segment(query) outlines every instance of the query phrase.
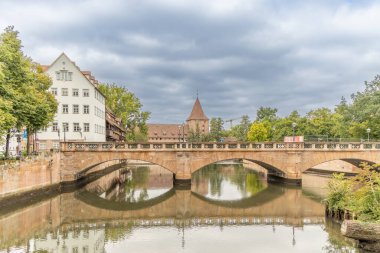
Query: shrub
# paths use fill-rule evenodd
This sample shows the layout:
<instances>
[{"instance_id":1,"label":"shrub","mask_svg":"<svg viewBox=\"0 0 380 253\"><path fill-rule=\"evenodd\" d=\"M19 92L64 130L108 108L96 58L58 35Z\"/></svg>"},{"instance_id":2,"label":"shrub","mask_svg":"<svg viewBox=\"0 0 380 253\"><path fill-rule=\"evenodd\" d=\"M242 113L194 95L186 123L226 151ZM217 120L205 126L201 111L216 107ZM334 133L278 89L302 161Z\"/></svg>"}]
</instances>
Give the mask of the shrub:
<instances>
[{"instance_id":1,"label":"shrub","mask_svg":"<svg viewBox=\"0 0 380 253\"><path fill-rule=\"evenodd\" d=\"M347 210L359 220L364 221L380 221L380 174L378 170L380 165L374 165L362 164L362 169L358 174L358 175L350 179L344 178L344 174L334 174L332 179L328 185L328 193L327 197L324 201L329 211L336 212L338 213Z\"/></svg>"},{"instance_id":2,"label":"shrub","mask_svg":"<svg viewBox=\"0 0 380 253\"><path fill-rule=\"evenodd\" d=\"M328 193L327 197L324 201L327 206L328 210L331 211L336 212L343 211L349 208L351 196L352 194L352 182L344 178L344 174L343 173L339 173L339 174L334 173L333 178L329 181L328 186Z\"/></svg>"}]
</instances>

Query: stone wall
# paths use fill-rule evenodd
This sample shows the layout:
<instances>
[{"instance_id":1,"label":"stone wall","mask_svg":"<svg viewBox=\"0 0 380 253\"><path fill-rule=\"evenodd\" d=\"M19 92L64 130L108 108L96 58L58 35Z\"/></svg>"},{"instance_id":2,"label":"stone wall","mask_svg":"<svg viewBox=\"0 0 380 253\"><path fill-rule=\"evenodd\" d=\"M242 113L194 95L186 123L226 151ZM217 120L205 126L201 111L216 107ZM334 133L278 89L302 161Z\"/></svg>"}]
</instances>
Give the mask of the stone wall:
<instances>
[{"instance_id":1,"label":"stone wall","mask_svg":"<svg viewBox=\"0 0 380 253\"><path fill-rule=\"evenodd\" d=\"M0 199L10 196L44 188L60 184L60 153L50 153L42 156L30 158L23 161L11 161L0 165Z\"/></svg>"}]
</instances>

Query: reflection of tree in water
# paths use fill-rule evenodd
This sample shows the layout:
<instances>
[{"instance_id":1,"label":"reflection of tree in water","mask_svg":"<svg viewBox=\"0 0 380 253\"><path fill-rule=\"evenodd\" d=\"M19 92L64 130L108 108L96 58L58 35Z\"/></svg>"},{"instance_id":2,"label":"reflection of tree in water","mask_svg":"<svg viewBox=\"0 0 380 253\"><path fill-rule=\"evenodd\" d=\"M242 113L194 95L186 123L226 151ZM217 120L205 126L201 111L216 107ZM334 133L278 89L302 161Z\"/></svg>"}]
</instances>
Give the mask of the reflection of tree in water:
<instances>
[{"instance_id":1,"label":"reflection of tree in water","mask_svg":"<svg viewBox=\"0 0 380 253\"><path fill-rule=\"evenodd\" d=\"M202 183L209 182L210 195L220 197L222 193L222 185L223 181L228 182L236 186L241 193L243 197L251 196L258 193L265 188L264 182L260 180L260 176L257 172L245 169L243 164L233 164L229 165L219 164L211 164L199 170L193 174L192 180L198 190Z\"/></svg>"},{"instance_id":2,"label":"reflection of tree in water","mask_svg":"<svg viewBox=\"0 0 380 253\"><path fill-rule=\"evenodd\" d=\"M118 227L114 226L107 224L106 223L105 230L105 241L108 242L116 242L121 240L122 239L127 237L132 234L133 224L132 222L128 222L127 224L120 224Z\"/></svg>"},{"instance_id":3,"label":"reflection of tree in water","mask_svg":"<svg viewBox=\"0 0 380 253\"><path fill-rule=\"evenodd\" d=\"M330 219L326 219L325 225L325 229L323 229L327 232L328 236L327 245L323 247L323 251L325 252L338 253L348 253L361 252L360 250L355 247L355 241L346 237L343 236L340 231L340 224L337 223Z\"/></svg>"},{"instance_id":4,"label":"reflection of tree in water","mask_svg":"<svg viewBox=\"0 0 380 253\"><path fill-rule=\"evenodd\" d=\"M140 167L131 170L132 177L126 181L124 188L125 190L125 201L128 202L137 202L145 200L149 198L147 188L147 184L149 177L150 172L150 168L145 166L144 167ZM137 188L141 190L139 196L135 196Z\"/></svg>"}]
</instances>

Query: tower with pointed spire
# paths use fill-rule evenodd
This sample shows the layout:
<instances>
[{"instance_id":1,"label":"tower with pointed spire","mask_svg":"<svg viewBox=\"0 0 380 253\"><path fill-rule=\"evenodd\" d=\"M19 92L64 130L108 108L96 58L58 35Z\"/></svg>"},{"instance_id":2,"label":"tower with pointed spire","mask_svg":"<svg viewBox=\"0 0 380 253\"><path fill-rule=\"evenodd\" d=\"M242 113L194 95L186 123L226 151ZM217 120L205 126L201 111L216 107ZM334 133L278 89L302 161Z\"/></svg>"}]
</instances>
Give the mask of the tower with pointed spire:
<instances>
[{"instance_id":1,"label":"tower with pointed spire","mask_svg":"<svg viewBox=\"0 0 380 253\"><path fill-rule=\"evenodd\" d=\"M186 119L187 125L189 130L195 132L198 128L201 134L208 134L209 132L209 120L207 116L205 114L203 110L197 94L197 97L191 112L190 116Z\"/></svg>"}]
</instances>

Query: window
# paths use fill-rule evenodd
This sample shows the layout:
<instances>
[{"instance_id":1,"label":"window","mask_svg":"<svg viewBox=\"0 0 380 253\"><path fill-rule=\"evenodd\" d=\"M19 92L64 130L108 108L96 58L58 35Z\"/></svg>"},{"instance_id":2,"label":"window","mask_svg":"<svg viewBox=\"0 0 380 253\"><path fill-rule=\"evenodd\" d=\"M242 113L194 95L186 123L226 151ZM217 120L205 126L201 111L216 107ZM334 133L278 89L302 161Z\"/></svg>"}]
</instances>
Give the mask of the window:
<instances>
[{"instance_id":1,"label":"window","mask_svg":"<svg viewBox=\"0 0 380 253\"><path fill-rule=\"evenodd\" d=\"M62 123L62 126L63 132L69 132L69 124L67 123Z\"/></svg>"},{"instance_id":2,"label":"window","mask_svg":"<svg viewBox=\"0 0 380 253\"><path fill-rule=\"evenodd\" d=\"M68 96L68 88L62 88L62 96Z\"/></svg>"},{"instance_id":3,"label":"window","mask_svg":"<svg viewBox=\"0 0 380 253\"><path fill-rule=\"evenodd\" d=\"M44 143L39 143L39 149L41 150L45 150L46 148L46 144Z\"/></svg>"},{"instance_id":4,"label":"window","mask_svg":"<svg viewBox=\"0 0 380 253\"><path fill-rule=\"evenodd\" d=\"M59 142L54 142L53 145L53 149L58 150L59 148Z\"/></svg>"},{"instance_id":5,"label":"window","mask_svg":"<svg viewBox=\"0 0 380 253\"><path fill-rule=\"evenodd\" d=\"M69 108L68 110L68 105L67 104L63 104L62 107L62 113L64 114L68 114Z\"/></svg>"},{"instance_id":6,"label":"window","mask_svg":"<svg viewBox=\"0 0 380 253\"><path fill-rule=\"evenodd\" d=\"M52 130L53 132L57 132L58 130L58 123L56 122L55 121L52 125Z\"/></svg>"},{"instance_id":7,"label":"window","mask_svg":"<svg viewBox=\"0 0 380 253\"><path fill-rule=\"evenodd\" d=\"M47 127L42 127L40 131L42 132L46 132L47 131Z\"/></svg>"},{"instance_id":8,"label":"window","mask_svg":"<svg viewBox=\"0 0 380 253\"><path fill-rule=\"evenodd\" d=\"M81 130L80 125L79 127L79 123L73 123L73 125L74 129L73 127L74 132L80 132Z\"/></svg>"},{"instance_id":9,"label":"window","mask_svg":"<svg viewBox=\"0 0 380 253\"><path fill-rule=\"evenodd\" d=\"M57 95L57 88L51 88L51 92L53 95Z\"/></svg>"},{"instance_id":10,"label":"window","mask_svg":"<svg viewBox=\"0 0 380 253\"><path fill-rule=\"evenodd\" d=\"M83 108L83 114L89 114L89 105L84 105Z\"/></svg>"},{"instance_id":11,"label":"window","mask_svg":"<svg viewBox=\"0 0 380 253\"><path fill-rule=\"evenodd\" d=\"M83 97L89 97L89 89L83 89Z\"/></svg>"},{"instance_id":12,"label":"window","mask_svg":"<svg viewBox=\"0 0 380 253\"><path fill-rule=\"evenodd\" d=\"M79 89L74 89L72 90L72 94L74 97L78 97L79 95Z\"/></svg>"},{"instance_id":13,"label":"window","mask_svg":"<svg viewBox=\"0 0 380 253\"><path fill-rule=\"evenodd\" d=\"M56 71L56 78L57 80L68 81L72 81L72 72L68 72L67 70L59 70L61 71Z\"/></svg>"},{"instance_id":14,"label":"window","mask_svg":"<svg viewBox=\"0 0 380 253\"><path fill-rule=\"evenodd\" d=\"M95 98L103 104L104 104L104 98L102 94L96 90L95 91Z\"/></svg>"},{"instance_id":15,"label":"window","mask_svg":"<svg viewBox=\"0 0 380 253\"><path fill-rule=\"evenodd\" d=\"M78 114L79 112L79 105L73 105L73 112L74 114Z\"/></svg>"},{"instance_id":16,"label":"window","mask_svg":"<svg viewBox=\"0 0 380 253\"><path fill-rule=\"evenodd\" d=\"M90 124L88 123L84 123L84 132L89 132L90 130Z\"/></svg>"}]
</instances>

